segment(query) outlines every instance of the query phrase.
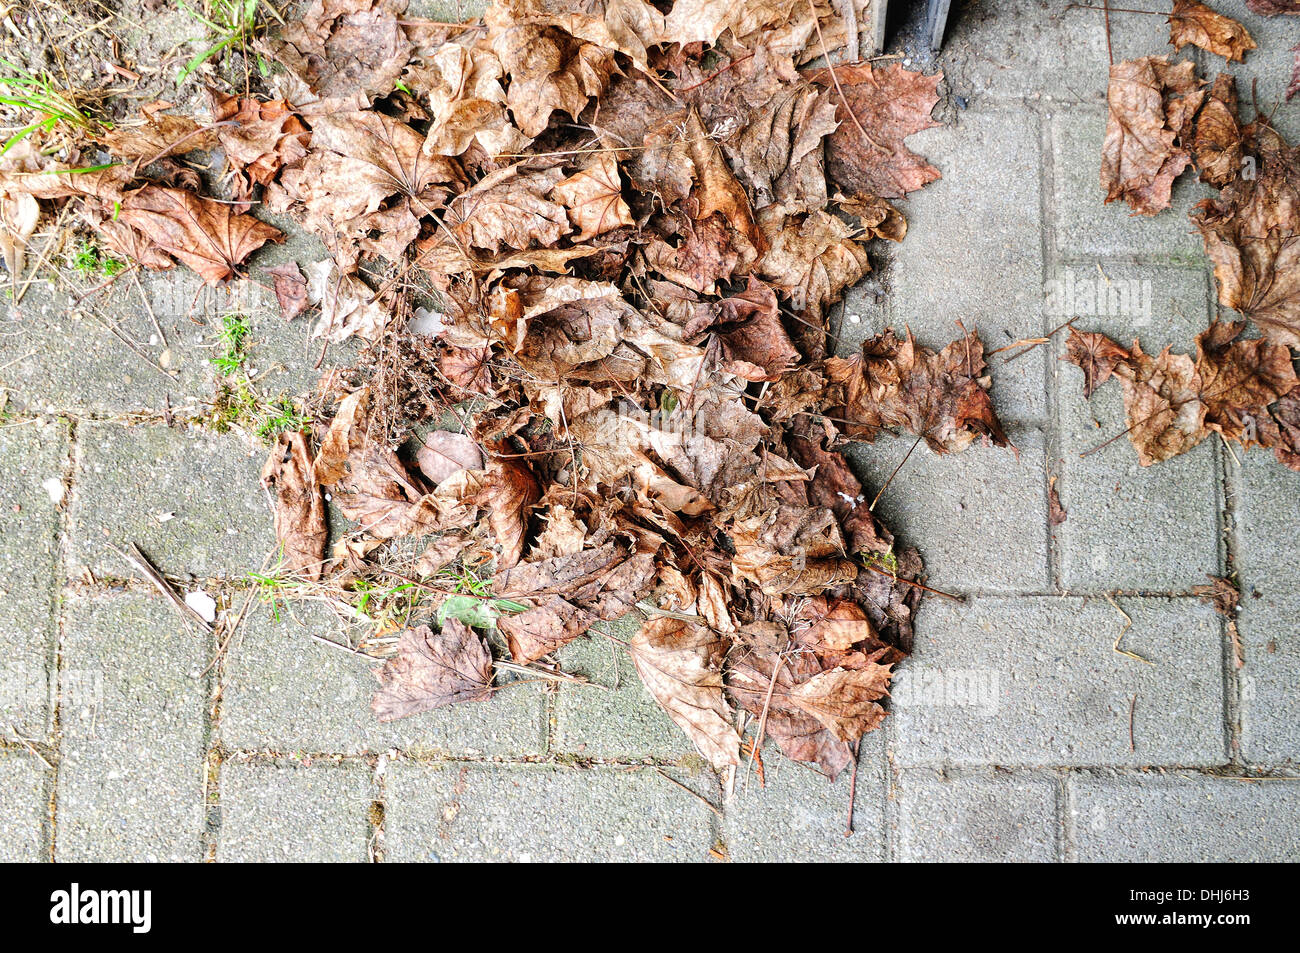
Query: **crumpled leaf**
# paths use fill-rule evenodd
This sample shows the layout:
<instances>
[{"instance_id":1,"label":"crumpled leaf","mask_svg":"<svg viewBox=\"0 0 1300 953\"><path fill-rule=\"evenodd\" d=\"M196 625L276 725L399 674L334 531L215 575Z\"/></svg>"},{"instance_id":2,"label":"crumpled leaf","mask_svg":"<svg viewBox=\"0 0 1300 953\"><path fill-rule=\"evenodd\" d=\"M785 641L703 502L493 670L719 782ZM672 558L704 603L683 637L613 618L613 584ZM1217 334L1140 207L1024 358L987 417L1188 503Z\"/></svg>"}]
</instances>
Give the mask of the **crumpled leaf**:
<instances>
[{"instance_id":1,"label":"crumpled leaf","mask_svg":"<svg viewBox=\"0 0 1300 953\"><path fill-rule=\"evenodd\" d=\"M15 283L21 278L24 268L26 243L35 231L40 215L39 203L29 194L20 192L15 194L0 193L0 246L8 272Z\"/></svg>"},{"instance_id":2,"label":"crumpled leaf","mask_svg":"<svg viewBox=\"0 0 1300 953\"><path fill-rule=\"evenodd\" d=\"M600 95L616 68L614 53L593 43L583 42L554 27L529 24L521 25L499 15L500 7L491 7L486 18L489 28L488 42L510 80L506 100L516 124L525 136L536 137L546 129L555 110L562 110L575 120L582 113L591 97Z\"/></svg>"},{"instance_id":3,"label":"crumpled leaf","mask_svg":"<svg viewBox=\"0 0 1300 953\"><path fill-rule=\"evenodd\" d=\"M1246 4L1251 11L1258 14L1268 16L1283 14L1300 15L1300 0L1246 0Z\"/></svg>"},{"instance_id":4,"label":"crumpled leaf","mask_svg":"<svg viewBox=\"0 0 1300 953\"><path fill-rule=\"evenodd\" d=\"M705 626L680 620L661 617L646 621L629 643L629 652L645 687L667 713L689 736L699 752L718 770L739 763L739 737L731 721L731 711L723 695L721 663L726 651L726 639Z\"/></svg>"},{"instance_id":5,"label":"crumpled leaf","mask_svg":"<svg viewBox=\"0 0 1300 953\"><path fill-rule=\"evenodd\" d=\"M1197 117L1195 134L1192 144L1192 151L1200 171L1200 179L1220 188L1235 179L1240 172L1243 155L1242 131L1237 120L1238 101L1234 79L1230 74L1220 73L1213 84L1209 96Z\"/></svg>"},{"instance_id":6,"label":"crumpled leaf","mask_svg":"<svg viewBox=\"0 0 1300 953\"><path fill-rule=\"evenodd\" d=\"M851 193L864 192L887 199L899 198L941 177L939 171L905 146L904 140L913 133L940 125L930 115L939 98L936 90L943 77L942 72L929 77L894 64L881 68L864 65L836 67L835 74L848 102L839 102L836 114L840 126L826 140L826 159L828 176ZM833 86L829 70L817 70L809 77L823 86Z\"/></svg>"},{"instance_id":7,"label":"crumpled leaf","mask_svg":"<svg viewBox=\"0 0 1300 953\"><path fill-rule=\"evenodd\" d=\"M312 457L304 435L297 432L284 432L278 436L261 474L262 486L276 489L275 529L282 556L281 567L285 573L311 581L321 577L328 534L324 505L320 490L314 478Z\"/></svg>"},{"instance_id":8,"label":"crumpled leaf","mask_svg":"<svg viewBox=\"0 0 1300 953\"><path fill-rule=\"evenodd\" d=\"M387 722L454 703L489 700L492 695L493 668L491 655L485 642L466 624L449 618L436 633L427 626L406 629L401 633L397 654L375 671L380 685L372 701L372 708L380 722Z\"/></svg>"},{"instance_id":9,"label":"crumpled leaf","mask_svg":"<svg viewBox=\"0 0 1300 953\"><path fill-rule=\"evenodd\" d=\"M1199 202L1191 217L1202 236L1218 285L1220 303L1236 310L1256 322L1264 334L1276 343L1300 348L1300 150L1288 146L1271 130L1261 130L1262 168L1254 178L1239 176L1215 198Z\"/></svg>"},{"instance_id":10,"label":"crumpled leaf","mask_svg":"<svg viewBox=\"0 0 1300 953\"><path fill-rule=\"evenodd\" d=\"M1246 28L1238 22L1215 11L1197 0L1174 0L1172 12L1169 16L1170 42L1178 51L1189 43L1229 60L1243 61L1246 52L1257 47Z\"/></svg>"},{"instance_id":11,"label":"crumpled leaf","mask_svg":"<svg viewBox=\"0 0 1300 953\"><path fill-rule=\"evenodd\" d=\"M248 199L254 185L268 185L283 167L299 162L305 157L311 134L286 100L259 101L254 99L231 96L214 101L214 122L228 124L216 129L216 135L234 176L234 192L236 199Z\"/></svg>"},{"instance_id":12,"label":"crumpled leaf","mask_svg":"<svg viewBox=\"0 0 1300 953\"><path fill-rule=\"evenodd\" d=\"M506 96L502 85L503 73L502 64L491 51L450 42L441 46L426 58L425 66L407 69L405 82L424 96L434 120L422 149L429 155L459 156L476 143L490 155L521 150L530 140L511 124L505 110Z\"/></svg>"},{"instance_id":13,"label":"crumpled leaf","mask_svg":"<svg viewBox=\"0 0 1300 953\"><path fill-rule=\"evenodd\" d=\"M910 334L901 342L891 329L863 343L861 354L847 359L833 358L826 360L827 378L845 388L843 412L835 415L852 422L847 431L848 437L872 441L883 430L903 430L923 438L939 454L963 449L979 436L999 446L1009 445L989 397L982 343L975 331L953 342L939 352L917 347Z\"/></svg>"},{"instance_id":14,"label":"crumpled leaf","mask_svg":"<svg viewBox=\"0 0 1300 953\"><path fill-rule=\"evenodd\" d=\"M451 203L447 216L452 231L463 245L495 251L505 248L526 249L536 245L551 245L570 230L565 207L544 197L565 177L558 167L533 172L520 165L513 165L485 177Z\"/></svg>"},{"instance_id":15,"label":"crumpled leaf","mask_svg":"<svg viewBox=\"0 0 1300 953\"><path fill-rule=\"evenodd\" d=\"M488 462L488 478L481 500L488 512L490 525L501 549L497 564L498 570L510 568L518 562L525 548L529 509L540 498L541 492L535 476L523 460L492 457Z\"/></svg>"},{"instance_id":16,"label":"crumpled leaf","mask_svg":"<svg viewBox=\"0 0 1300 953\"><path fill-rule=\"evenodd\" d=\"M1106 203L1123 198L1136 213L1151 215L1169 206L1172 183L1192 159L1183 140L1205 95L1195 75L1195 64L1189 61L1171 64L1166 56L1150 56L1111 65L1107 97L1109 120L1102 151L1101 186L1106 192Z\"/></svg>"},{"instance_id":17,"label":"crumpled leaf","mask_svg":"<svg viewBox=\"0 0 1300 953\"><path fill-rule=\"evenodd\" d=\"M226 205L183 190L147 185L137 191L126 194L122 201L118 221L140 233L159 248L191 268L209 285L216 285L235 276L237 267L254 251L269 241L278 242L284 239L280 231L248 215L236 214Z\"/></svg>"},{"instance_id":18,"label":"crumpled leaf","mask_svg":"<svg viewBox=\"0 0 1300 953\"><path fill-rule=\"evenodd\" d=\"M313 0L299 18L290 19L281 33L281 43L272 49L273 54L324 100L349 99L356 105L366 105L373 97L390 93L412 53L412 43L399 20L407 5L407 0Z\"/></svg>"},{"instance_id":19,"label":"crumpled leaf","mask_svg":"<svg viewBox=\"0 0 1300 953\"><path fill-rule=\"evenodd\" d=\"M588 167L558 183L551 192L565 205L570 221L578 230L571 240L580 242L620 227L634 225L630 211L622 196L622 184L619 176L617 159L613 153L602 152Z\"/></svg>"},{"instance_id":20,"label":"crumpled leaf","mask_svg":"<svg viewBox=\"0 0 1300 953\"><path fill-rule=\"evenodd\" d=\"M296 262L288 262L265 270L273 277L273 287L282 315L286 321L291 321L308 307L308 284Z\"/></svg>"}]
</instances>

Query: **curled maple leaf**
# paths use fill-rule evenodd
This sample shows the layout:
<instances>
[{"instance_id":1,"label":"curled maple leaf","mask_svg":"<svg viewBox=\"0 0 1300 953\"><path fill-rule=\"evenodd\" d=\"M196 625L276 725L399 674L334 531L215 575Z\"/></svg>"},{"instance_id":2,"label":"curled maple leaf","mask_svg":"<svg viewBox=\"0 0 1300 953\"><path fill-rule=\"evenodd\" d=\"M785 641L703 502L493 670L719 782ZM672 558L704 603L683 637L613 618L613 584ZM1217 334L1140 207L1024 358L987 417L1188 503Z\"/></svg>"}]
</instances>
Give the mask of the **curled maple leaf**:
<instances>
[{"instance_id":1,"label":"curled maple leaf","mask_svg":"<svg viewBox=\"0 0 1300 953\"><path fill-rule=\"evenodd\" d=\"M1107 203L1123 198L1136 213L1151 215L1169 206L1172 183L1192 159L1182 141L1205 95L1195 75L1195 64L1189 61L1171 64L1165 56L1150 56L1111 65L1107 96L1108 124L1102 151L1101 180Z\"/></svg>"},{"instance_id":2,"label":"curled maple leaf","mask_svg":"<svg viewBox=\"0 0 1300 953\"><path fill-rule=\"evenodd\" d=\"M1243 60L1246 52L1257 47L1246 28L1238 22L1218 13L1197 0L1174 0L1173 9L1169 16L1170 42L1179 51L1189 43L1230 60Z\"/></svg>"}]
</instances>

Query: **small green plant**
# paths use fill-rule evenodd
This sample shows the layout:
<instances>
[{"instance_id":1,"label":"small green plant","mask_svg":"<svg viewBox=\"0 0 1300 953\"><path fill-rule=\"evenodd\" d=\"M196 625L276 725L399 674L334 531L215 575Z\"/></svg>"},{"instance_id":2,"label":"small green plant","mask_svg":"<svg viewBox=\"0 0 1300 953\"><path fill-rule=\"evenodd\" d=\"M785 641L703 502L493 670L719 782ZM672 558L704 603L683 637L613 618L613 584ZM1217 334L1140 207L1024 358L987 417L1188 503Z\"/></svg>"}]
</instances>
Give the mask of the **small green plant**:
<instances>
[{"instance_id":1,"label":"small green plant","mask_svg":"<svg viewBox=\"0 0 1300 953\"><path fill-rule=\"evenodd\" d=\"M233 47L238 47L247 55L247 44L258 28L257 18L259 9L264 8L283 26L284 21L274 7L266 0L204 0L202 13L180 0L180 6L192 17L208 28L211 32L208 45L188 60L178 74L177 85L183 84L195 70L210 59ZM267 67L259 55L257 59L259 71L266 75Z\"/></svg>"},{"instance_id":2,"label":"small green plant","mask_svg":"<svg viewBox=\"0 0 1300 953\"><path fill-rule=\"evenodd\" d=\"M898 573L898 560L896 554L891 550L885 553L866 553L862 554L865 563L869 566L883 570L896 577Z\"/></svg>"},{"instance_id":3,"label":"small green plant","mask_svg":"<svg viewBox=\"0 0 1300 953\"><path fill-rule=\"evenodd\" d=\"M7 59L0 57L0 104L23 109L30 113L31 121L13 132L0 148L0 157L37 131L50 132L61 124L77 131L86 130L96 122L78 105L75 94L60 89L48 73L33 74Z\"/></svg>"},{"instance_id":4,"label":"small green plant","mask_svg":"<svg viewBox=\"0 0 1300 953\"><path fill-rule=\"evenodd\" d=\"M111 278L117 275L126 267L125 262L104 254L92 241L82 240L76 249L67 259L69 267L82 278L91 279L100 276Z\"/></svg>"},{"instance_id":5,"label":"small green plant","mask_svg":"<svg viewBox=\"0 0 1300 953\"><path fill-rule=\"evenodd\" d=\"M496 626L496 620L504 613L524 612L528 607L515 601L491 597L490 580L484 580L467 567L443 569L436 578L451 582L454 594L446 596L436 612L436 619L440 627L450 617L469 625L480 628L492 628Z\"/></svg>"},{"instance_id":6,"label":"small green plant","mask_svg":"<svg viewBox=\"0 0 1300 953\"><path fill-rule=\"evenodd\" d=\"M310 418L298 410L291 400L283 397L262 405L260 409L260 420L254 428L257 435L268 441L274 440L280 433L286 432L301 431L311 422Z\"/></svg>"},{"instance_id":7,"label":"small green plant","mask_svg":"<svg viewBox=\"0 0 1300 953\"><path fill-rule=\"evenodd\" d=\"M224 314L222 318L222 325L218 337L218 353L212 358L212 362L221 374L227 376L233 375L242 368L247 358L246 343L251 330L247 317L239 314Z\"/></svg>"}]
</instances>

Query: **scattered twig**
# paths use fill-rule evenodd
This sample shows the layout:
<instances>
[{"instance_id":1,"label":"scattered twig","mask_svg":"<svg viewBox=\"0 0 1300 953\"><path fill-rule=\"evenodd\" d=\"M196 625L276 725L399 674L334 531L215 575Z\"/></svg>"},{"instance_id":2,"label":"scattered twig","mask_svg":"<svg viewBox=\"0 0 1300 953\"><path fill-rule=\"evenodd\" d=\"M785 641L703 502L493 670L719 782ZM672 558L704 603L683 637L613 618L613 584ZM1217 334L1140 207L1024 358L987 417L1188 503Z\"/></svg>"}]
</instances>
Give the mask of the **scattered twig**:
<instances>
[{"instance_id":1,"label":"scattered twig","mask_svg":"<svg viewBox=\"0 0 1300 953\"><path fill-rule=\"evenodd\" d=\"M1129 712L1129 729L1130 751L1135 752L1134 722L1137 693L1134 693L1131 698Z\"/></svg>"},{"instance_id":2,"label":"scattered twig","mask_svg":"<svg viewBox=\"0 0 1300 953\"><path fill-rule=\"evenodd\" d=\"M50 770L53 770L53 766L34 746L31 741L26 738L20 733L15 725L11 723L9 727L15 738L21 743Z\"/></svg>"},{"instance_id":3,"label":"scattered twig","mask_svg":"<svg viewBox=\"0 0 1300 953\"><path fill-rule=\"evenodd\" d=\"M950 600L959 603L965 603L965 597L933 588L872 565L865 563L864 568L877 574L889 577L900 583Z\"/></svg>"},{"instance_id":4,"label":"scattered twig","mask_svg":"<svg viewBox=\"0 0 1300 953\"><path fill-rule=\"evenodd\" d=\"M894 479L923 439L923 435L916 438L916 440L899 463L893 470L868 507L869 511L874 512L875 507L882 495L888 488Z\"/></svg>"},{"instance_id":5,"label":"scattered twig","mask_svg":"<svg viewBox=\"0 0 1300 953\"><path fill-rule=\"evenodd\" d=\"M706 798L686 785L670 776L660 768L656 766L655 771L662 777L678 787L698 800L707 807L717 816L721 818L723 814L722 810L712 803Z\"/></svg>"},{"instance_id":6,"label":"scattered twig","mask_svg":"<svg viewBox=\"0 0 1300 953\"><path fill-rule=\"evenodd\" d=\"M158 589L161 594L171 603L185 620L195 625L208 634L212 634L214 630L213 626L200 616L197 611L187 604L172 585L149 561L133 541L129 553L110 543L109 548L130 564Z\"/></svg>"},{"instance_id":7,"label":"scattered twig","mask_svg":"<svg viewBox=\"0 0 1300 953\"><path fill-rule=\"evenodd\" d=\"M1111 605L1125 620L1125 625L1117 636L1112 647L1114 652L1149 665L1155 665L1151 661L1139 655L1119 647L1124 636L1133 625L1131 617L1122 609L1110 593L1104 593L1105 597Z\"/></svg>"}]
</instances>

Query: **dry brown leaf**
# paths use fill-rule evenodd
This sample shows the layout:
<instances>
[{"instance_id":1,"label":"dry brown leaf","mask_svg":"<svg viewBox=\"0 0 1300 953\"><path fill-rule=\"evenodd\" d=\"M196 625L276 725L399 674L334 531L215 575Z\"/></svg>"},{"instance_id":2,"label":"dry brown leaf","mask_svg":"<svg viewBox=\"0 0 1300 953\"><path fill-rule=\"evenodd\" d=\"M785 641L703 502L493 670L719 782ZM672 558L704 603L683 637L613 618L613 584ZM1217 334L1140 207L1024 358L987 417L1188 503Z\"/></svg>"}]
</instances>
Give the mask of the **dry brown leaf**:
<instances>
[{"instance_id":1,"label":"dry brown leaf","mask_svg":"<svg viewBox=\"0 0 1300 953\"><path fill-rule=\"evenodd\" d=\"M497 563L498 571L514 566L522 555L526 539L529 513L533 504L540 498L541 492L536 478L526 463L518 459L504 459L494 456L488 460L488 478L480 503L488 512L489 523L501 550Z\"/></svg>"},{"instance_id":2,"label":"dry brown leaf","mask_svg":"<svg viewBox=\"0 0 1300 953\"><path fill-rule=\"evenodd\" d=\"M831 178L850 193L863 192L888 199L899 198L941 177L939 171L906 147L903 141L913 133L940 125L930 115L939 98L936 90L944 74L929 76L907 70L897 63L879 69L867 64L836 67L835 76L848 102L837 102L838 129L826 139L826 168ZM828 70L817 70L809 77L826 88L834 86Z\"/></svg>"},{"instance_id":3,"label":"dry brown leaf","mask_svg":"<svg viewBox=\"0 0 1300 953\"><path fill-rule=\"evenodd\" d=\"M281 33L281 43L270 51L323 100L350 99L355 105L366 105L372 97L389 94L413 52L412 42L398 19L406 10L407 0L313 0L300 16L290 19Z\"/></svg>"},{"instance_id":4,"label":"dry brown leaf","mask_svg":"<svg viewBox=\"0 0 1300 953\"><path fill-rule=\"evenodd\" d=\"M486 701L492 697L493 663L486 643L467 626L455 619L448 619L436 634L426 625L401 632L397 654L375 671L381 687L372 699L372 709L380 722L387 722L443 706L468 701Z\"/></svg>"},{"instance_id":5,"label":"dry brown leaf","mask_svg":"<svg viewBox=\"0 0 1300 953\"><path fill-rule=\"evenodd\" d=\"M634 224L630 211L622 196L622 185L619 175L617 157L611 153L602 151L588 167L558 183L551 192L565 205L571 222L578 230L571 240L581 242L614 229Z\"/></svg>"},{"instance_id":6,"label":"dry brown leaf","mask_svg":"<svg viewBox=\"0 0 1300 953\"><path fill-rule=\"evenodd\" d=\"M280 433L261 472L262 486L276 489L275 530L281 553L280 569L291 575L312 581L321 577L328 534L323 499L313 474L313 462L304 434L295 432Z\"/></svg>"},{"instance_id":7,"label":"dry brown leaf","mask_svg":"<svg viewBox=\"0 0 1300 953\"><path fill-rule=\"evenodd\" d=\"M931 448L940 453L962 450L979 436L999 446L1009 445L989 397L982 343L975 331L951 343L940 352L917 347L910 334L901 342L891 330L864 342L861 354L848 359L832 358L826 362L827 377L844 388L845 403L840 417L853 422L846 432L849 437L873 441L881 430L903 430L924 438Z\"/></svg>"},{"instance_id":8,"label":"dry brown leaf","mask_svg":"<svg viewBox=\"0 0 1300 953\"><path fill-rule=\"evenodd\" d=\"M1130 353L1105 335L1091 332L1081 332L1071 326L1066 353L1061 359L1076 364L1084 371L1084 398L1090 398L1097 387L1108 380L1118 365L1131 359Z\"/></svg>"},{"instance_id":9,"label":"dry brown leaf","mask_svg":"<svg viewBox=\"0 0 1300 953\"><path fill-rule=\"evenodd\" d=\"M1200 171L1200 179L1221 188L1236 178L1241 169L1243 154L1242 131L1237 120L1238 101L1234 79L1230 74L1220 73L1213 84L1209 96L1197 118L1195 135L1192 144L1192 151Z\"/></svg>"},{"instance_id":10,"label":"dry brown leaf","mask_svg":"<svg viewBox=\"0 0 1300 953\"><path fill-rule=\"evenodd\" d=\"M308 285L296 262L288 262L265 270L273 276L274 290L282 315L286 321L291 321L301 313L308 305Z\"/></svg>"},{"instance_id":11,"label":"dry brown leaf","mask_svg":"<svg viewBox=\"0 0 1300 953\"><path fill-rule=\"evenodd\" d=\"M863 668L851 670L838 668L819 674L797 685L791 692L791 699L794 704L815 718L839 741L856 742L862 734L878 727L886 715L878 700L888 695L891 666L872 663Z\"/></svg>"},{"instance_id":12,"label":"dry brown leaf","mask_svg":"<svg viewBox=\"0 0 1300 953\"><path fill-rule=\"evenodd\" d=\"M503 23L489 13L487 20L490 28L488 40L510 81L506 99L516 124L525 136L535 137L545 131L554 111L561 110L574 120L583 112L590 98L600 94L617 68L613 52L591 43L585 43L554 27Z\"/></svg>"},{"instance_id":13,"label":"dry brown leaf","mask_svg":"<svg viewBox=\"0 0 1300 953\"><path fill-rule=\"evenodd\" d=\"M234 214L229 206L183 190L147 185L137 191L125 194L117 220L140 233L159 248L191 268L210 285L216 285L236 275L236 268L254 251L269 241L279 242L284 238L280 231L248 215Z\"/></svg>"},{"instance_id":14,"label":"dry brown leaf","mask_svg":"<svg viewBox=\"0 0 1300 953\"><path fill-rule=\"evenodd\" d=\"M1170 43L1179 51L1189 43L1229 60L1243 61L1246 51L1255 49L1256 45L1249 33L1239 22L1220 14L1197 0L1174 0L1173 9L1169 17L1170 33Z\"/></svg>"},{"instance_id":15,"label":"dry brown leaf","mask_svg":"<svg viewBox=\"0 0 1300 953\"><path fill-rule=\"evenodd\" d=\"M721 663L726 651L726 638L704 626L671 618L655 618L645 622L628 644L632 659L645 687L667 713L689 736L699 752L718 770L739 763L739 737L731 721L731 711L723 695Z\"/></svg>"},{"instance_id":16,"label":"dry brown leaf","mask_svg":"<svg viewBox=\"0 0 1300 953\"><path fill-rule=\"evenodd\" d=\"M1262 168L1255 177L1238 176L1216 199L1208 199L1198 204L1191 218L1201 233L1217 279L1220 302L1254 320L1266 336L1276 343L1300 348L1300 150L1289 147L1268 128L1260 130Z\"/></svg>"},{"instance_id":17,"label":"dry brown leaf","mask_svg":"<svg viewBox=\"0 0 1300 953\"><path fill-rule=\"evenodd\" d=\"M483 457L476 442L466 434L443 430L434 430L426 434L416 456L418 466L424 477L435 486L462 469L482 469Z\"/></svg>"},{"instance_id":18,"label":"dry brown leaf","mask_svg":"<svg viewBox=\"0 0 1300 953\"><path fill-rule=\"evenodd\" d=\"M1123 198L1136 213L1151 215L1169 206L1172 183L1191 160L1183 141L1193 118L1205 95L1195 75L1195 64L1189 61L1171 64L1165 56L1151 56L1111 65L1107 98L1109 119L1102 151L1101 186L1106 192L1106 203Z\"/></svg>"}]
</instances>

